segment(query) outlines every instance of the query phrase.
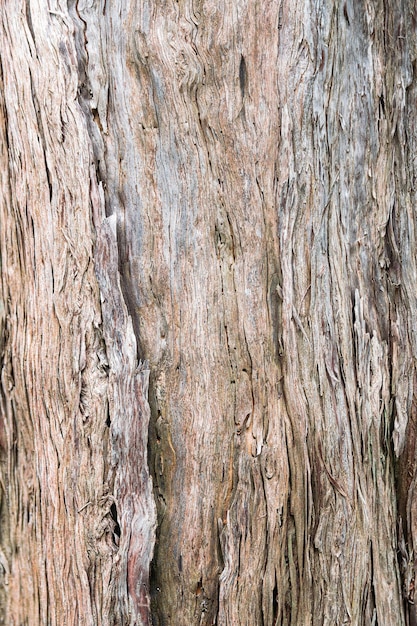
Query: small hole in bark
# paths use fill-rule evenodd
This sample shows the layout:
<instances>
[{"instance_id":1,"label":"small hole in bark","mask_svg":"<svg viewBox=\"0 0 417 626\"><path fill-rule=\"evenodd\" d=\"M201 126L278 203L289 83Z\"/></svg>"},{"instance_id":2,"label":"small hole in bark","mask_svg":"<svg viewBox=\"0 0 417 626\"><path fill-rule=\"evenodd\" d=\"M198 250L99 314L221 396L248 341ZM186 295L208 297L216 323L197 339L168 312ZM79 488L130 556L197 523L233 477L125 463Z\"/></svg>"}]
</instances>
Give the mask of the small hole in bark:
<instances>
[{"instance_id":1,"label":"small hole in bark","mask_svg":"<svg viewBox=\"0 0 417 626\"><path fill-rule=\"evenodd\" d=\"M200 580L197 584L196 592L196 596L200 596L202 593L203 588L202 583L202 579L200 579Z\"/></svg>"},{"instance_id":2,"label":"small hole in bark","mask_svg":"<svg viewBox=\"0 0 417 626\"><path fill-rule=\"evenodd\" d=\"M109 428L111 424L111 422L110 415L109 412L107 415L106 424Z\"/></svg>"},{"instance_id":3,"label":"small hole in bark","mask_svg":"<svg viewBox=\"0 0 417 626\"><path fill-rule=\"evenodd\" d=\"M110 511L111 516L115 524L113 532L115 533L113 534L119 538L120 538L121 534L121 531L120 526L118 522L117 508L115 503L114 502L111 506Z\"/></svg>"},{"instance_id":4,"label":"small hole in bark","mask_svg":"<svg viewBox=\"0 0 417 626\"><path fill-rule=\"evenodd\" d=\"M384 97L381 93L379 100L380 109L383 116L385 116L385 104Z\"/></svg>"},{"instance_id":5,"label":"small hole in bark","mask_svg":"<svg viewBox=\"0 0 417 626\"><path fill-rule=\"evenodd\" d=\"M92 111L93 119L96 124L101 132L103 132L103 129L98 111L96 108L93 108ZM92 96L94 94L91 94L91 98Z\"/></svg>"}]
</instances>

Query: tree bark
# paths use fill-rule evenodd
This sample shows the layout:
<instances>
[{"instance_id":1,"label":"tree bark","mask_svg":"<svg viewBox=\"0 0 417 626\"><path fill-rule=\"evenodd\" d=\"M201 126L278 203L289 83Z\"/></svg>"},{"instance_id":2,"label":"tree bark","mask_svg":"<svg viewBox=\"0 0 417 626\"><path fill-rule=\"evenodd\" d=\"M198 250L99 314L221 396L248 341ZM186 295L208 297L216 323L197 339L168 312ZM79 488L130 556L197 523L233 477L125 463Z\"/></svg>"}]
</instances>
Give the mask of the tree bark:
<instances>
[{"instance_id":1,"label":"tree bark","mask_svg":"<svg viewBox=\"0 0 417 626\"><path fill-rule=\"evenodd\" d=\"M414 594L417 545L416 444L417 274L415 160L417 145L416 19L414 2L303 0L219 2L215 0L15 0L0 6L1 347L1 480L0 623L16 625L249 626L362 624L411 626L417 624Z\"/></svg>"}]
</instances>

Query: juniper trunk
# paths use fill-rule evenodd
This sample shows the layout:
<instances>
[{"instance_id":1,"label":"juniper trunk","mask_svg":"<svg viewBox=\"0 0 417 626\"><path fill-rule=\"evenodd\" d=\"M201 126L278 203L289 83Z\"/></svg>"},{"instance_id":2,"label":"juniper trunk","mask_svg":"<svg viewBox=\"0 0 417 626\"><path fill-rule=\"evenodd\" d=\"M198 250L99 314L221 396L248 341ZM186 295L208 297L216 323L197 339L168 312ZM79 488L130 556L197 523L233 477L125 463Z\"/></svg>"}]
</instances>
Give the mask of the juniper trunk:
<instances>
[{"instance_id":1,"label":"juniper trunk","mask_svg":"<svg viewBox=\"0 0 417 626\"><path fill-rule=\"evenodd\" d=\"M413 1L253 0L5 0L0 4L1 358L0 429L1 505L0 624L16 626L245 626L365 624L416 626L414 593L417 546L417 375L417 318L416 169L417 140L416 15Z\"/></svg>"}]
</instances>

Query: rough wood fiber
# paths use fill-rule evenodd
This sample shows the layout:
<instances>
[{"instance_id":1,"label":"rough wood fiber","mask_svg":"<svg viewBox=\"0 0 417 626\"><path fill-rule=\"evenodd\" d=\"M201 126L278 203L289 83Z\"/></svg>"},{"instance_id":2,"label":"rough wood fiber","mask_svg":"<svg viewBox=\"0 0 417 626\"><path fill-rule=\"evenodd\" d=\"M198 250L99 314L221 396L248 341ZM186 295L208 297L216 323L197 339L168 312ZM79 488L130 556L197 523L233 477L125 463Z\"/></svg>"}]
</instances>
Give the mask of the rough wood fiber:
<instances>
[{"instance_id":1,"label":"rough wood fiber","mask_svg":"<svg viewBox=\"0 0 417 626\"><path fill-rule=\"evenodd\" d=\"M146 457L147 375L136 357L149 360L151 420L148 449L158 511L157 539L152 569L152 618L155 626L252 625L416 624L414 593L417 542L415 361L417 356L416 323L415 158L416 146L416 25L413 2L303 0L219 2L215 0L86 0L53 2L4 3L1 12L2 90L2 416L2 564L9 583L5 598L4 623L70 624L147 624L147 568L152 554L154 519ZM115 503L119 527L108 511Z\"/></svg>"},{"instance_id":2,"label":"rough wood fiber","mask_svg":"<svg viewBox=\"0 0 417 626\"><path fill-rule=\"evenodd\" d=\"M104 219L104 198L97 177L80 84L74 23L64 3L12 2L0 6L1 76L1 255L2 271L1 506L2 624L18 626L39 624L51 626L78 625L149 624L148 570L152 552L155 518L146 447L149 416L146 370L137 370L136 343L118 282L117 242ZM94 267L94 246L100 285L100 293Z\"/></svg>"}]
</instances>

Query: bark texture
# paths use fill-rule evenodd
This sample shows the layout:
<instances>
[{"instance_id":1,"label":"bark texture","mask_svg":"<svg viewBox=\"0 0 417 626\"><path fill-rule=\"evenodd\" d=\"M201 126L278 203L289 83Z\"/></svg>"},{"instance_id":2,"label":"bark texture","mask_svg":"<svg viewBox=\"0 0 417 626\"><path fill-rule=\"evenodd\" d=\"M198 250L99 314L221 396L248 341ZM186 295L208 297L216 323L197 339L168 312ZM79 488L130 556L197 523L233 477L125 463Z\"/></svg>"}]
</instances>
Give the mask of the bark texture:
<instances>
[{"instance_id":1,"label":"bark texture","mask_svg":"<svg viewBox=\"0 0 417 626\"><path fill-rule=\"evenodd\" d=\"M94 122L83 97L83 59L77 48L81 36L66 6L52 6L47 3L6 2L0 9L1 37L1 198L2 326L1 439L2 501L1 506L2 623L6 625L73 625L148 624L149 614L148 574L154 539L155 509L147 462L147 435L150 409L147 401L148 371L138 366L135 336L121 291L114 219L105 219L103 186L98 180L89 126Z\"/></svg>"},{"instance_id":2,"label":"bark texture","mask_svg":"<svg viewBox=\"0 0 417 626\"><path fill-rule=\"evenodd\" d=\"M417 267L415 165L417 142L416 20L414 2L300 0L220 2L216 0L11 0L0 7L1 85L0 149L1 203L1 563L3 585L0 598L3 624L181 626L248 626L361 624L414 626L417 622L414 593L417 546L416 453Z\"/></svg>"}]
</instances>

